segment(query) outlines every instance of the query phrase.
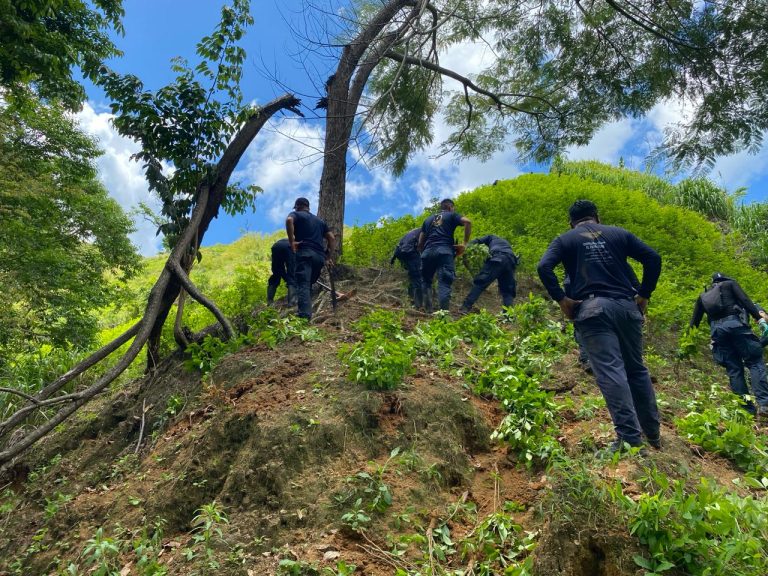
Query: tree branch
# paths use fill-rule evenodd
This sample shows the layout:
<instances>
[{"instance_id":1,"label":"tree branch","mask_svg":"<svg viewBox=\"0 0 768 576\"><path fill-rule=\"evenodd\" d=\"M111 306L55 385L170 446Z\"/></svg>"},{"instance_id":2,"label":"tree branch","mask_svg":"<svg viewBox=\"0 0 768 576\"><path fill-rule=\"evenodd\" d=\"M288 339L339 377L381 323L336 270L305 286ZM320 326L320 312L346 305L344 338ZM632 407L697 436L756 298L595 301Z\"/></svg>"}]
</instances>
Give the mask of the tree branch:
<instances>
[{"instance_id":1,"label":"tree branch","mask_svg":"<svg viewBox=\"0 0 768 576\"><path fill-rule=\"evenodd\" d=\"M221 325L225 333L227 339L234 337L234 329L229 321L213 302L204 295L192 282L179 262L169 259L166 265L170 271L176 275L182 285L189 295L209 310L214 315Z\"/></svg>"}]
</instances>

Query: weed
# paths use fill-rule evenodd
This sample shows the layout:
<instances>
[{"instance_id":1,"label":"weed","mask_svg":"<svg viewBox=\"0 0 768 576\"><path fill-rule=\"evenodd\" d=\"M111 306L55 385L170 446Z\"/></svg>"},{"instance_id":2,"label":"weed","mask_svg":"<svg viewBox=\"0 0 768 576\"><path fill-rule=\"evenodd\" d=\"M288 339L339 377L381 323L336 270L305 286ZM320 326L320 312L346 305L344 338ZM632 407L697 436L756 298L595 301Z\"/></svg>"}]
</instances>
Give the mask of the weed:
<instances>
[{"instance_id":1,"label":"weed","mask_svg":"<svg viewBox=\"0 0 768 576\"><path fill-rule=\"evenodd\" d=\"M656 576L673 567L682 569L685 573L700 576L719 574L738 574L742 576L761 576L768 573L768 525L765 520L768 509L768 501L745 498L726 492L707 479L703 479L694 491L687 492L684 480L670 481L664 474L649 469L645 482L649 491L634 499L624 495L618 485L611 492L626 511L631 533L649 548L650 558L635 556L635 563L646 570L646 576Z\"/></svg>"},{"instance_id":2,"label":"weed","mask_svg":"<svg viewBox=\"0 0 768 576\"><path fill-rule=\"evenodd\" d=\"M206 567L213 572L222 567L216 557L213 547L215 542L226 543L223 537L222 526L229 523L226 513L220 507L215 500L209 504L204 505L196 511L192 521L193 533L191 545L183 550L185 558L190 561L203 554Z\"/></svg>"},{"instance_id":3,"label":"weed","mask_svg":"<svg viewBox=\"0 0 768 576\"><path fill-rule=\"evenodd\" d=\"M57 514L61 507L65 505L73 499L73 496L68 494L63 494L60 492L56 492L53 499L46 498L45 503L44 512L46 521L52 520Z\"/></svg>"},{"instance_id":4,"label":"weed","mask_svg":"<svg viewBox=\"0 0 768 576\"><path fill-rule=\"evenodd\" d=\"M400 448L394 448L385 463L380 466L374 466L374 472L363 471L346 478L345 482L348 488L334 497L338 504L343 505L353 500L352 508L342 516L342 522L353 532L363 531L371 521L370 514L380 514L386 511L392 504L392 495L388 485L384 481L383 477L388 467L399 456Z\"/></svg>"},{"instance_id":5,"label":"weed","mask_svg":"<svg viewBox=\"0 0 768 576\"><path fill-rule=\"evenodd\" d=\"M315 565L299 560L284 559L279 562L278 574L281 576L320 576L320 572Z\"/></svg>"},{"instance_id":6,"label":"weed","mask_svg":"<svg viewBox=\"0 0 768 576\"><path fill-rule=\"evenodd\" d=\"M96 531L93 537L87 540L82 556L84 557L86 565L92 566L88 573L97 576L112 576L118 572L120 568L119 557L120 551L120 544L118 540L104 535L103 527L99 527Z\"/></svg>"}]
</instances>

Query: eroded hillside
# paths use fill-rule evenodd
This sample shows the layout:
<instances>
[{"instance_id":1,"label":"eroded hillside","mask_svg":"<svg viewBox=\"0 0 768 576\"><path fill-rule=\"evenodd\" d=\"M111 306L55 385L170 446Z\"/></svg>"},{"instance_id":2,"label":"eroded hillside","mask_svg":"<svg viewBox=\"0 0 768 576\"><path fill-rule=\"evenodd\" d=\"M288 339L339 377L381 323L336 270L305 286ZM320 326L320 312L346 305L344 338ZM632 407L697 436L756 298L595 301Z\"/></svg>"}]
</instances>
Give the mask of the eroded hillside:
<instances>
[{"instance_id":1,"label":"eroded hillside","mask_svg":"<svg viewBox=\"0 0 768 576\"><path fill-rule=\"evenodd\" d=\"M332 312L327 295L321 295L312 326L257 308L248 320L251 334L221 357L213 344L170 357L153 377L136 381L105 396L18 463L2 498L0 569L9 574L359 574L378 575L475 574L604 575L705 573L704 566L721 566L710 574L759 574L766 565L766 503L758 486L766 471L765 436L756 436L724 390L725 379L704 356L677 361L677 338L654 334L647 355L659 394L663 420L664 450L606 461L593 453L613 438L610 419L592 378L578 367L571 334L530 278L522 276L517 307L501 316L495 294L485 294L480 303L490 311L461 318L429 317L406 308L405 275L394 270L350 268L338 289L357 293ZM469 286L461 280L454 294L462 297ZM726 521L738 515L737 529Z\"/></svg>"}]
</instances>

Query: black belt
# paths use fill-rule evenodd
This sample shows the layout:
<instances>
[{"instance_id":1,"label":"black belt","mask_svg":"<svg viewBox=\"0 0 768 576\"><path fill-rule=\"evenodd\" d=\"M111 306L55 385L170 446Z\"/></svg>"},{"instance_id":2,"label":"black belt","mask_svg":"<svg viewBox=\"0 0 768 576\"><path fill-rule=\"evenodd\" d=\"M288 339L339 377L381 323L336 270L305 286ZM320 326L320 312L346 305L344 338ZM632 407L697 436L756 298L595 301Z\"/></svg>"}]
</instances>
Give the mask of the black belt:
<instances>
[{"instance_id":1,"label":"black belt","mask_svg":"<svg viewBox=\"0 0 768 576\"><path fill-rule=\"evenodd\" d=\"M734 318L740 321L742 321L742 319L740 315L735 314L731 314L729 315L728 315L712 319L711 318L711 322L716 322L728 319Z\"/></svg>"},{"instance_id":2,"label":"black belt","mask_svg":"<svg viewBox=\"0 0 768 576\"><path fill-rule=\"evenodd\" d=\"M634 297L626 296L622 296L614 294L595 293L591 293L586 295L584 299L591 299L600 297L605 298L617 300L634 300Z\"/></svg>"}]
</instances>

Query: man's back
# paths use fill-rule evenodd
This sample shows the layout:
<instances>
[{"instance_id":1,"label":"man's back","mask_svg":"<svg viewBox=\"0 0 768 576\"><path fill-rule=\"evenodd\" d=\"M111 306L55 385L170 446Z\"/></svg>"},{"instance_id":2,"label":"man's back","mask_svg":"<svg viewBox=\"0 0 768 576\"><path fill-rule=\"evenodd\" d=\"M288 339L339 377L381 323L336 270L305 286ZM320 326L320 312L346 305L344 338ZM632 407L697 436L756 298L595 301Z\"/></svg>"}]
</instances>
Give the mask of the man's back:
<instances>
[{"instance_id":1,"label":"man's back","mask_svg":"<svg viewBox=\"0 0 768 576\"><path fill-rule=\"evenodd\" d=\"M661 270L661 260L658 254L635 236L622 228L600 224L596 222L585 222L579 224L553 241L540 263L540 267L562 261L571 283L569 291L574 299L579 300L595 295L625 298L633 298L636 293L647 298L654 289ZM643 284L636 290L633 284L634 275L627 261L628 256L644 264ZM559 287L555 279L554 286L549 280L545 284L550 293L554 298ZM554 292L549 288L556 288Z\"/></svg>"},{"instance_id":2,"label":"man's back","mask_svg":"<svg viewBox=\"0 0 768 576\"><path fill-rule=\"evenodd\" d=\"M424 221L421 231L424 235L424 251L437 248L446 248L453 250L454 242L454 232L457 227L462 226L462 216L456 212L444 211L440 213L429 217Z\"/></svg>"},{"instance_id":3,"label":"man's back","mask_svg":"<svg viewBox=\"0 0 768 576\"><path fill-rule=\"evenodd\" d=\"M325 222L321 219L307 211L301 210L291 212L289 216L293 217L293 221L295 240L300 243L299 249L311 249L322 254L325 252L324 241L325 236L329 230Z\"/></svg>"}]
</instances>

